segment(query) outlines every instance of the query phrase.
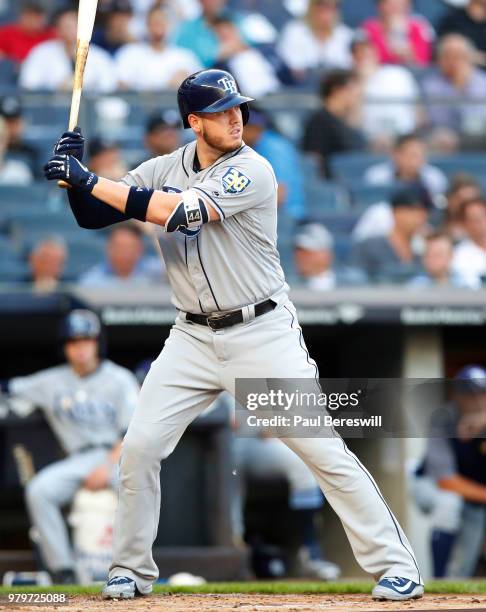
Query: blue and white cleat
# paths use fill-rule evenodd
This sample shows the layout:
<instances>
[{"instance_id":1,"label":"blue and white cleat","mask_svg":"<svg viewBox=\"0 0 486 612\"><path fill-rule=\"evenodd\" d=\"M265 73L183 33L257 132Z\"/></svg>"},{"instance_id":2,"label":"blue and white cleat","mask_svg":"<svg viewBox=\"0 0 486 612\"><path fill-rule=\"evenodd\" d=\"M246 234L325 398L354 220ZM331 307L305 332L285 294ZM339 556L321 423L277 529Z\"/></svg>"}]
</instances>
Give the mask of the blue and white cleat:
<instances>
[{"instance_id":1,"label":"blue and white cleat","mask_svg":"<svg viewBox=\"0 0 486 612\"><path fill-rule=\"evenodd\" d=\"M124 576L115 576L109 580L102 590L102 599L132 599L139 593L134 580Z\"/></svg>"},{"instance_id":2,"label":"blue and white cleat","mask_svg":"<svg viewBox=\"0 0 486 612\"><path fill-rule=\"evenodd\" d=\"M375 600L383 600L402 601L412 599L417 599L422 597L424 593L424 586L409 579L398 577L385 577L379 581L377 585L373 588L372 597Z\"/></svg>"}]
</instances>

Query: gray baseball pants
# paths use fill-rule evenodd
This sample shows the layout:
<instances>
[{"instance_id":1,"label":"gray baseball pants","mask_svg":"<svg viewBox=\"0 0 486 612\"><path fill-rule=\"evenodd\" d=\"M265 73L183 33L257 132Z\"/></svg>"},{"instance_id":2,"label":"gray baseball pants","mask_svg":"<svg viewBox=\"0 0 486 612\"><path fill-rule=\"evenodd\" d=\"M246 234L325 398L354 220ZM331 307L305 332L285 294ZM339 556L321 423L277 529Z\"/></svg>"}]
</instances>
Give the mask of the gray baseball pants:
<instances>
[{"instance_id":1,"label":"gray baseball pants","mask_svg":"<svg viewBox=\"0 0 486 612\"><path fill-rule=\"evenodd\" d=\"M293 304L288 301L271 312L247 322L215 332L204 326L186 321L183 313L178 317L161 353L152 365L141 390L140 400L123 442L120 466L119 502L115 520L113 561L110 570L110 577L127 576L134 579L140 592L148 594L159 574L151 552L158 528L160 504L160 464L174 449L189 423L211 404L221 391L225 390L234 395L236 378L316 378L317 366L307 353ZM422 582L414 554L404 533L369 473L339 436L321 438L284 438L283 442L299 455L313 473L321 489L341 520L355 556L361 567L376 579L385 576L398 576Z\"/></svg>"},{"instance_id":2,"label":"gray baseball pants","mask_svg":"<svg viewBox=\"0 0 486 612\"><path fill-rule=\"evenodd\" d=\"M74 569L75 561L66 524L62 514L62 508L71 502L74 496L92 470L106 461L109 451L101 448L73 454L42 469L28 482L25 492L26 502L32 525L36 528L42 557L49 570L56 571L63 569Z\"/></svg>"}]
</instances>

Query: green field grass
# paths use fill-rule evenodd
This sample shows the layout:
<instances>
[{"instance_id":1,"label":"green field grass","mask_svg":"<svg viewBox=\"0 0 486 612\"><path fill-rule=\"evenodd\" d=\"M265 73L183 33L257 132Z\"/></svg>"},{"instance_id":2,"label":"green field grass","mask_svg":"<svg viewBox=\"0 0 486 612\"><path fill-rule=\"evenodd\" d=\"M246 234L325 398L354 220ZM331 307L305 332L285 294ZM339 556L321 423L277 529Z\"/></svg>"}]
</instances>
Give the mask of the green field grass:
<instances>
[{"instance_id":1,"label":"green field grass","mask_svg":"<svg viewBox=\"0 0 486 612\"><path fill-rule=\"evenodd\" d=\"M242 582L210 583L195 587L178 587L159 584L155 585L153 592L163 594L177 593L208 594L228 594L243 593L266 594L369 594L374 583L363 581L347 581L329 583L323 582L264 582ZM430 594L486 594L486 580L470 580L468 581L431 581L426 584L426 592ZM0 587L0 596L13 592L19 593L60 592L71 594L88 595L100 593L100 586L92 586L86 587L74 585L68 586L57 585L50 587L34 587L30 586L18 587Z\"/></svg>"}]
</instances>

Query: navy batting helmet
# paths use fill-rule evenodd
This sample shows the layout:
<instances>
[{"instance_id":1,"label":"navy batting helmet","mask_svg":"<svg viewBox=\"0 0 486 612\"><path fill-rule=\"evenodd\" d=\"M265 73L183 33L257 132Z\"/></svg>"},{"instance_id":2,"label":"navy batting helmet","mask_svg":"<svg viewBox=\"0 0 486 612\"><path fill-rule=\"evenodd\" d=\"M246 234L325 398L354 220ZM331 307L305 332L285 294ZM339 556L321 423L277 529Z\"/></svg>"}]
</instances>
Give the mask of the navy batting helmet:
<instances>
[{"instance_id":1,"label":"navy batting helmet","mask_svg":"<svg viewBox=\"0 0 486 612\"><path fill-rule=\"evenodd\" d=\"M249 116L249 108L248 103L254 99L242 95L234 78L229 72L217 69L208 69L192 74L183 81L178 90L178 104L184 128L189 128L188 116L192 113L200 112L209 113L214 113L226 110L235 106L240 106L243 118L243 124L247 123Z\"/></svg>"},{"instance_id":2,"label":"navy batting helmet","mask_svg":"<svg viewBox=\"0 0 486 612\"><path fill-rule=\"evenodd\" d=\"M101 325L98 316L92 311L85 309L75 309L68 314L62 323L60 337L62 342L66 342L70 340L82 339L87 338L98 339L101 334Z\"/></svg>"},{"instance_id":3,"label":"navy batting helmet","mask_svg":"<svg viewBox=\"0 0 486 612\"><path fill-rule=\"evenodd\" d=\"M480 393L486 393L486 369L479 365L472 364L463 367L456 375L454 378L454 388L459 393L471 394Z\"/></svg>"}]
</instances>

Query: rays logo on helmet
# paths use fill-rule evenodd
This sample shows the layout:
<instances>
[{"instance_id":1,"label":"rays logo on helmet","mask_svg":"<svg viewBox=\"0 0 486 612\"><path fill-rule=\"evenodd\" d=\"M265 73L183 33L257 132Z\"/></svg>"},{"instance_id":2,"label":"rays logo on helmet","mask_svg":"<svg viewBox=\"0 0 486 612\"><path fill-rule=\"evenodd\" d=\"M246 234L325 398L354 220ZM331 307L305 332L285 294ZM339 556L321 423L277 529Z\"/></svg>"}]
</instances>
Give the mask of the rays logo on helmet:
<instances>
[{"instance_id":1,"label":"rays logo on helmet","mask_svg":"<svg viewBox=\"0 0 486 612\"><path fill-rule=\"evenodd\" d=\"M238 91L236 83L234 80L227 77L224 77L220 79L219 78L218 83L220 83L222 88L229 93L233 94L238 93Z\"/></svg>"},{"instance_id":2,"label":"rays logo on helmet","mask_svg":"<svg viewBox=\"0 0 486 612\"><path fill-rule=\"evenodd\" d=\"M225 193L233 194L242 193L252 182L250 178L249 178L234 167L230 167L222 178L222 185Z\"/></svg>"}]
</instances>

